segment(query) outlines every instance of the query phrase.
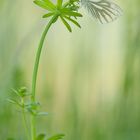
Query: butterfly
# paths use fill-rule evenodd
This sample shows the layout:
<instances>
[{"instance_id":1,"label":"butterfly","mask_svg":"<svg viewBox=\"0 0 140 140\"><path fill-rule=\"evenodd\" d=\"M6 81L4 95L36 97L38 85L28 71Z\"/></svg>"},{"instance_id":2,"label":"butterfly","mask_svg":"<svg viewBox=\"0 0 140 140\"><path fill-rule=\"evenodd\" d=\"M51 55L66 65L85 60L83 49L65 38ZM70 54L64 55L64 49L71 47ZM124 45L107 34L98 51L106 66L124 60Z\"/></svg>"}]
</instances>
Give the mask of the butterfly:
<instances>
[{"instance_id":1,"label":"butterfly","mask_svg":"<svg viewBox=\"0 0 140 140\"><path fill-rule=\"evenodd\" d=\"M104 23L108 23L115 20L120 16L122 15L122 10L118 5L113 2L106 0L97 0L99 1L95 0L97 1L93 0L95 1L89 0L81 0L81 6L84 7L91 16L96 19L101 23L103 24Z\"/></svg>"}]
</instances>

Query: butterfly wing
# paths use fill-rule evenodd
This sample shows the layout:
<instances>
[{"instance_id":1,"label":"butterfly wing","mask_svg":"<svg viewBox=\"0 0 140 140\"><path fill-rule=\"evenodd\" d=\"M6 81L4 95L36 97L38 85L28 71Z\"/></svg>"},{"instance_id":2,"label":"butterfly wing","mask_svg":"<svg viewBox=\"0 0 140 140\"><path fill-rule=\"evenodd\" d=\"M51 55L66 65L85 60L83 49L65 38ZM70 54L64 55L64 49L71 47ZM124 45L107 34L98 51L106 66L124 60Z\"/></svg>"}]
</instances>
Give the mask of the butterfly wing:
<instances>
[{"instance_id":1,"label":"butterfly wing","mask_svg":"<svg viewBox=\"0 0 140 140\"><path fill-rule=\"evenodd\" d=\"M107 0L94 1L88 0L81 0L81 5L87 10L90 15L102 23L108 23L115 20L116 19L120 16L122 15L122 10L118 5L113 2L111 2Z\"/></svg>"}]
</instances>

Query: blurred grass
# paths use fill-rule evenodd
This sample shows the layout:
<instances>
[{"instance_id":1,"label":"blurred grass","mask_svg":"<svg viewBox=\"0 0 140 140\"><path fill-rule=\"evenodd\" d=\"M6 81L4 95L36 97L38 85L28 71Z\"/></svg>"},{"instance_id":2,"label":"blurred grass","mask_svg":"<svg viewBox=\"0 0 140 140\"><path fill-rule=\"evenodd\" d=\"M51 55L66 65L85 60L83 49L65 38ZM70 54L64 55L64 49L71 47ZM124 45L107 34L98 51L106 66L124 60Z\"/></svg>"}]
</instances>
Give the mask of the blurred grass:
<instances>
[{"instance_id":1,"label":"blurred grass","mask_svg":"<svg viewBox=\"0 0 140 140\"><path fill-rule=\"evenodd\" d=\"M66 140L136 140L140 139L140 105L139 101L140 85L139 87L140 79L140 46L140 23L139 14L140 16L139 6L140 2L137 0L131 1L127 0L125 1L120 1L124 11L124 15L118 20L113 23L106 25L100 25L95 22L89 17L85 17L80 21L82 25L82 30L75 28L72 34L68 33L61 23L57 23L50 31L45 44L39 71L38 84L38 99L42 104L42 110L45 110L49 112L49 117L38 119L38 132L47 132L49 135L57 132L62 132L66 134ZM34 58L34 54L36 50L39 37L47 21L41 20L42 11L38 10L37 7L27 0L23 1L14 0L13 4L7 0L0 0L0 7L0 85L0 139L6 139L6 137L15 137L19 140L25 140L24 132L20 113L12 106L7 103L6 99L11 93L10 89L25 85L29 87L30 91L30 85ZM64 43L62 45L61 43L63 39Z\"/></svg>"}]
</instances>

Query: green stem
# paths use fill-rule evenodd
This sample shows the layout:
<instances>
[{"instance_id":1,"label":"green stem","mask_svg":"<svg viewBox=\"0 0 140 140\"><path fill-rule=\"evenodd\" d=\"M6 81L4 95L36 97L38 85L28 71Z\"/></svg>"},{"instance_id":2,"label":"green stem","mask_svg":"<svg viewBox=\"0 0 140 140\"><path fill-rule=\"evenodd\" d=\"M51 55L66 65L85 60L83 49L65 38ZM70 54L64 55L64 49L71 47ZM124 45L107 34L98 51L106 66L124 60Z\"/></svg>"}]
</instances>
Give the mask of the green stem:
<instances>
[{"instance_id":1,"label":"green stem","mask_svg":"<svg viewBox=\"0 0 140 140\"><path fill-rule=\"evenodd\" d=\"M39 66L40 58L44 42L46 35L49 29L54 22L57 16L55 15L54 15L47 25L41 37L40 41L36 55L36 58L34 66L32 81L32 93L31 100L32 102L36 102L35 95L36 95L36 91L37 75ZM31 117L31 139L34 140L36 139L36 130L35 117L33 114Z\"/></svg>"},{"instance_id":2,"label":"green stem","mask_svg":"<svg viewBox=\"0 0 140 140\"><path fill-rule=\"evenodd\" d=\"M29 136L28 126L25 113L24 109L22 110L23 116L23 120L24 124L27 137L27 140L30 140L30 134Z\"/></svg>"},{"instance_id":3,"label":"green stem","mask_svg":"<svg viewBox=\"0 0 140 140\"><path fill-rule=\"evenodd\" d=\"M30 140L30 134L29 136L28 126L27 122L24 108L22 108L23 120L24 125L26 134L27 136L27 140ZM22 97L21 100L22 105L24 105L24 99Z\"/></svg>"}]
</instances>

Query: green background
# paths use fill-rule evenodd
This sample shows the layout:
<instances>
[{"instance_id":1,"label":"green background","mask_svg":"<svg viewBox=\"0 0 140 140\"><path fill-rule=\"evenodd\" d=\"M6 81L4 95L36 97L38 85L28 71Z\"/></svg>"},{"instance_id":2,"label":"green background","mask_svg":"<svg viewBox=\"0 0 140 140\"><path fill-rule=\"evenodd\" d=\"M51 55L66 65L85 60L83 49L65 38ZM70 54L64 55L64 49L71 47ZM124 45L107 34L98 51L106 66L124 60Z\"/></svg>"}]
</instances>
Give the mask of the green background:
<instances>
[{"instance_id":1,"label":"green background","mask_svg":"<svg viewBox=\"0 0 140 140\"><path fill-rule=\"evenodd\" d=\"M49 112L48 117L37 118L37 125L38 133L46 133L50 135L57 133L62 133L66 134L65 140L140 140L140 12L139 8L140 2L139 0L117 0L117 3L123 8L123 16L114 22L107 24L100 24L85 13L84 9L80 9L84 16L84 17L78 21L81 23L82 29L73 26L73 33L69 33L60 21L53 25L47 36L42 55L40 64L37 87L37 99L41 104L41 110ZM48 21L40 17L46 12L33 4L32 0L0 0L0 140L5 140L9 137L13 137L19 140L26 140L23 122L22 121L23 119L19 109L7 102L6 99L12 95L11 88L18 88L22 86L27 86L29 91L31 90L31 80L35 54L40 37L43 30Z\"/></svg>"}]
</instances>

